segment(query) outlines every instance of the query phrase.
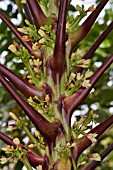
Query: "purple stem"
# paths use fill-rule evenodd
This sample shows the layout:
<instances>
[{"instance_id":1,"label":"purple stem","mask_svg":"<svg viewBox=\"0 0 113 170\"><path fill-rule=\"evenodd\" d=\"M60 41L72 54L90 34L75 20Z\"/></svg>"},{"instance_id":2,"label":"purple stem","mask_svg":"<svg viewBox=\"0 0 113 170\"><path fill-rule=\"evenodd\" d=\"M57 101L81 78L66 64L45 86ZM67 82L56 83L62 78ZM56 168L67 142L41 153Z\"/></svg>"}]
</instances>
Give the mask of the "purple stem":
<instances>
[{"instance_id":1,"label":"purple stem","mask_svg":"<svg viewBox=\"0 0 113 170\"><path fill-rule=\"evenodd\" d=\"M44 100L46 95L46 92L44 88L42 87L36 87L30 84L30 83L23 79L19 76L14 73L2 65L0 63L0 72L6 77L7 77L10 82L23 94L27 97L34 97L35 95L39 97L39 99Z\"/></svg>"},{"instance_id":2,"label":"purple stem","mask_svg":"<svg viewBox=\"0 0 113 170\"><path fill-rule=\"evenodd\" d=\"M89 16L79 28L74 34L70 35L70 42L68 46L67 47L67 54L69 57L70 59L72 51L75 46L82 40L83 40L86 35L87 35L95 21L102 10L108 1L109 0L101 0L101 1L96 8Z\"/></svg>"},{"instance_id":3,"label":"purple stem","mask_svg":"<svg viewBox=\"0 0 113 170\"><path fill-rule=\"evenodd\" d=\"M113 150L113 143L111 144L100 154L101 160L101 161L93 161L87 165L83 168L81 169L84 170L91 170L96 168L107 155Z\"/></svg>"},{"instance_id":4,"label":"purple stem","mask_svg":"<svg viewBox=\"0 0 113 170\"><path fill-rule=\"evenodd\" d=\"M44 165L45 164L45 160L44 157L41 157L34 154L34 153L30 151L26 153L26 155L31 165L31 166L35 167L39 165ZM0 133L0 139L6 143L6 144L16 147L16 145L11 138L7 136L1 132ZM23 149L28 150L25 146L21 145Z\"/></svg>"},{"instance_id":5,"label":"purple stem","mask_svg":"<svg viewBox=\"0 0 113 170\"><path fill-rule=\"evenodd\" d=\"M89 93L96 83L101 76L112 63L113 61L113 55L111 55L98 70L91 76L90 81L91 86L86 88L82 87L75 92L75 93L70 96L64 98L63 103L64 108L66 115L67 124L70 124L71 117L73 113L84 100L85 100Z\"/></svg>"},{"instance_id":6,"label":"purple stem","mask_svg":"<svg viewBox=\"0 0 113 170\"><path fill-rule=\"evenodd\" d=\"M51 23L47 20L49 19L46 17L39 4L36 0L27 0L27 2L29 6L29 8L33 17L35 23L37 27L39 27L43 25L48 24L48 22Z\"/></svg>"},{"instance_id":7,"label":"purple stem","mask_svg":"<svg viewBox=\"0 0 113 170\"><path fill-rule=\"evenodd\" d=\"M103 41L112 30L113 28L113 20L110 24L105 30L94 43L90 49L88 51L83 57L85 59L90 59L93 55L96 50ZM77 72L82 72L83 68L78 67L76 71Z\"/></svg>"},{"instance_id":8,"label":"purple stem","mask_svg":"<svg viewBox=\"0 0 113 170\"><path fill-rule=\"evenodd\" d=\"M64 70L65 62L65 48L66 32L66 15L68 3L68 0L63 0L65 1L61 1L61 4L59 16L58 26L56 38L55 44L54 51L53 55L51 59L51 68L53 72L53 77L54 81L56 84L59 83L59 79L57 82L56 78L57 80L57 75L61 75L59 77L61 76Z\"/></svg>"},{"instance_id":9,"label":"purple stem","mask_svg":"<svg viewBox=\"0 0 113 170\"><path fill-rule=\"evenodd\" d=\"M45 138L47 140L48 144L50 144L55 141L55 139L59 130L60 130L61 123L57 122L51 123L47 121L44 117L29 104L23 99L9 82L4 78L3 77L1 73L0 74L0 81L3 85L9 92L16 101L26 114L32 122Z\"/></svg>"},{"instance_id":10,"label":"purple stem","mask_svg":"<svg viewBox=\"0 0 113 170\"><path fill-rule=\"evenodd\" d=\"M11 30L19 40L22 44L29 52L31 55L38 56L36 54L32 49L31 45L27 42L22 39L22 35L17 29L13 23L7 18L1 10L0 11L0 17L2 20Z\"/></svg>"},{"instance_id":11,"label":"purple stem","mask_svg":"<svg viewBox=\"0 0 113 170\"><path fill-rule=\"evenodd\" d=\"M91 141L85 136L81 137L83 138L80 138L76 144L76 145L72 150L73 157L76 163L77 163L79 155L86 149L91 145ZM113 124L113 116L109 117L108 119L101 123L90 131L89 133L96 133L98 134L96 138L98 139L100 136L100 135L104 133L104 132L109 126Z\"/></svg>"},{"instance_id":12,"label":"purple stem","mask_svg":"<svg viewBox=\"0 0 113 170\"><path fill-rule=\"evenodd\" d=\"M34 20L32 16L31 12L27 3L25 4L23 4L23 6L25 14L26 19L31 23L29 24L34 24Z\"/></svg>"}]
</instances>

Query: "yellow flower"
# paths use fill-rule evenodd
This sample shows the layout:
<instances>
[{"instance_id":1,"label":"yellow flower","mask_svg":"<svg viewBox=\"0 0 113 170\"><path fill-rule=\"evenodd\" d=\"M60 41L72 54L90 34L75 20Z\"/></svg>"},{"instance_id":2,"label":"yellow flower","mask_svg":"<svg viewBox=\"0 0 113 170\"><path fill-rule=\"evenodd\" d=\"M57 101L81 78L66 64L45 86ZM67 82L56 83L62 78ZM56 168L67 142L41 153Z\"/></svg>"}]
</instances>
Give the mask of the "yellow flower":
<instances>
[{"instance_id":1,"label":"yellow flower","mask_svg":"<svg viewBox=\"0 0 113 170\"><path fill-rule=\"evenodd\" d=\"M91 143L95 143L97 141L96 138L98 134L94 133L89 133L88 135L87 133L87 138L91 141L93 142Z\"/></svg>"},{"instance_id":2,"label":"yellow flower","mask_svg":"<svg viewBox=\"0 0 113 170\"><path fill-rule=\"evenodd\" d=\"M16 47L12 44L7 48L13 53L16 53L17 51Z\"/></svg>"},{"instance_id":3,"label":"yellow flower","mask_svg":"<svg viewBox=\"0 0 113 170\"><path fill-rule=\"evenodd\" d=\"M2 164L5 164L8 160L8 158L2 157L0 160L1 165Z\"/></svg>"},{"instance_id":4,"label":"yellow flower","mask_svg":"<svg viewBox=\"0 0 113 170\"><path fill-rule=\"evenodd\" d=\"M88 69L86 73L85 74L85 79L86 79L92 76L93 74L93 72Z\"/></svg>"},{"instance_id":5,"label":"yellow flower","mask_svg":"<svg viewBox=\"0 0 113 170\"><path fill-rule=\"evenodd\" d=\"M99 154L98 153L95 153L91 154L88 156L90 160L101 161L101 158Z\"/></svg>"},{"instance_id":6,"label":"yellow flower","mask_svg":"<svg viewBox=\"0 0 113 170\"><path fill-rule=\"evenodd\" d=\"M77 81L78 81L82 80L83 76L83 75L80 74L82 73L77 73L76 77Z\"/></svg>"},{"instance_id":7,"label":"yellow flower","mask_svg":"<svg viewBox=\"0 0 113 170\"><path fill-rule=\"evenodd\" d=\"M20 140L18 138L14 138L13 141L16 145L19 145L20 144Z\"/></svg>"},{"instance_id":8,"label":"yellow flower","mask_svg":"<svg viewBox=\"0 0 113 170\"><path fill-rule=\"evenodd\" d=\"M82 87L86 87L86 88L91 86L90 81L91 80L84 80L82 83Z\"/></svg>"},{"instance_id":9,"label":"yellow flower","mask_svg":"<svg viewBox=\"0 0 113 170\"><path fill-rule=\"evenodd\" d=\"M39 29L38 34L42 37L46 36L45 35L45 32L43 30Z\"/></svg>"},{"instance_id":10,"label":"yellow flower","mask_svg":"<svg viewBox=\"0 0 113 170\"><path fill-rule=\"evenodd\" d=\"M13 112L9 112L10 117L15 120L18 121L18 119L14 113Z\"/></svg>"}]
</instances>

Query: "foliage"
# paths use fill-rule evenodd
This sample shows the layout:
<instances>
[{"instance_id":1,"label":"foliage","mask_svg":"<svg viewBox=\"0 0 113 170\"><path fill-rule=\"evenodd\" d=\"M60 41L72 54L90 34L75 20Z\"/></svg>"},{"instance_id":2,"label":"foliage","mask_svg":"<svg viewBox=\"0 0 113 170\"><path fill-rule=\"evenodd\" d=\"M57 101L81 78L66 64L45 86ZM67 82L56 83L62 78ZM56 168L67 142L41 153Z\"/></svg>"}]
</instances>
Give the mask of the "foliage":
<instances>
[{"instance_id":1,"label":"foliage","mask_svg":"<svg viewBox=\"0 0 113 170\"><path fill-rule=\"evenodd\" d=\"M8 146L2 149L9 156L1 159L1 163L5 163L13 157L16 157L15 161L16 163L21 161L28 169L36 168L49 169L87 169L89 170L97 166L111 151L113 147L112 141L106 139L100 141L100 148L99 152L95 149L98 143L98 137L113 123L113 117L108 114L107 113L112 104L112 98L111 94L112 88L108 88L108 83L110 83L113 75L110 66L113 60L113 56L108 57L112 52L112 34L113 22L106 26L112 12L106 11L106 14L104 18L104 23L101 28L106 29L100 36L100 25L97 21L92 30L91 28L99 14L106 4L107 0L102 0L95 10L93 5L86 10L78 5L76 7L79 13L75 18L72 16L66 15L67 10L74 10L73 6L69 6L70 1L64 0L64 2L60 1L50 1L40 0L39 2L35 0L28 0L26 1L22 1L22 5L18 0L19 8L23 5L23 6L27 20L25 20L25 26L20 25L18 29L15 27L1 11L0 16L4 22L12 31L21 43L21 44L15 39L12 44L10 39L6 37L7 42L5 45L2 43L3 50L7 48L14 53L6 56L6 64L13 58L20 61L21 60L18 73L24 72L24 79L0 64L0 80L22 109L24 113L19 108L10 113L10 121L5 125L9 124L8 130L16 132L16 138L13 140L1 132L0 137ZM88 106L89 110L87 114L83 116L80 114L76 118L74 123L71 127L71 118L73 113L78 107L82 110L83 106L82 103ZM26 147L19 143L27 136L29 137L29 141ZM92 12L83 23L80 27L80 22L88 12ZM98 106L96 110L92 111L92 103ZM102 66L99 69L96 62L101 61ZM99 122L101 123L94 128L92 124ZM88 95L92 91L95 84L95 93ZM1 99L4 103L3 98L5 93L2 89L1 93L3 93ZM98 38L93 45L94 35ZM90 33L86 40L85 38L90 30ZM2 42L4 38L4 32L0 35L3 37ZM21 93L21 94L13 87L15 86ZM110 139L111 135L109 131L108 135ZM7 33L10 31L5 27ZM36 130L32 133L34 126ZM3 115L1 121L4 122ZM83 151L87 149L85 155ZM11 136L15 137L14 132ZM99 78L100 78L98 84L96 84ZM4 106L2 102L0 106ZM13 105L14 102L9 102ZM103 89L100 91L99 87ZM104 151L100 154L101 150ZM102 163L101 167L104 167ZM100 117L97 116L99 113ZM100 96L102 97L100 101ZM11 123L13 118L13 123ZM88 162L94 160L90 163Z\"/></svg>"}]
</instances>

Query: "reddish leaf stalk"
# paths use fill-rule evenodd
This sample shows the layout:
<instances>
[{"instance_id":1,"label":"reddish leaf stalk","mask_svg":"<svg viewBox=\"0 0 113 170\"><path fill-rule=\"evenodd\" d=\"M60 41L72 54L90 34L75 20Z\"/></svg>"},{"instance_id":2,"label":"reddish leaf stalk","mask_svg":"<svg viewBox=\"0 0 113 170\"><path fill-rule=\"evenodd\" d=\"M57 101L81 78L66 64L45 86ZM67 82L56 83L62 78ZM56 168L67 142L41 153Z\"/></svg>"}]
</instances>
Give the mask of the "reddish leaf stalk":
<instances>
[{"instance_id":1,"label":"reddish leaf stalk","mask_svg":"<svg viewBox=\"0 0 113 170\"><path fill-rule=\"evenodd\" d=\"M26 18L31 24L34 24L34 20L32 16L31 12L27 3L25 4L23 4L23 6Z\"/></svg>"},{"instance_id":2,"label":"reddish leaf stalk","mask_svg":"<svg viewBox=\"0 0 113 170\"><path fill-rule=\"evenodd\" d=\"M113 28L113 20L110 24L105 30L94 43L92 46L88 51L83 57L85 59L90 59L93 55L96 50L103 41L108 35L112 30ZM83 68L77 68L76 72L82 72Z\"/></svg>"},{"instance_id":3,"label":"reddish leaf stalk","mask_svg":"<svg viewBox=\"0 0 113 170\"><path fill-rule=\"evenodd\" d=\"M98 70L94 73L90 79L90 82L91 86L87 88L82 87L73 94L71 96L67 97L64 98L63 103L64 109L66 113L66 116L67 124L70 124L71 117L73 113L78 107L86 98L91 90L94 86L98 80L110 65L112 64L113 60L113 55L111 55Z\"/></svg>"},{"instance_id":4,"label":"reddish leaf stalk","mask_svg":"<svg viewBox=\"0 0 113 170\"><path fill-rule=\"evenodd\" d=\"M91 170L97 167L106 156L113 150L113 143L111 144L100 154L101 160L101 161L93 161L87 165L83 168L81 169L84 170Z\"/></svg>"},{"instance_id":5,"label":"reddish leaf stalk","mask_svg":"<svg viewBox=\"0 0 113 170\"><path fill-rule=\"evenodd\" d=\"M82 40L84 39L90 30L95 21L102 10L108 1L109 0L101 0L101 1L96 8L89 16L79 28L75 33L69 36L70 40L70 42L68 46L67 47L67 54L69 57L70 59L72 51L75 46Z\"/></svg>"},{"instance_id":6,"label":"reddish leaf stalk","mask_svg":"<svg viewBox=\"0 0 113 170\"><path fill-rule=\"evenodd\" d=\"M35 167L39 165L44 165L45 163L45 158L43 157L38 156L33 153L34 152L29 151L29 153L28 151L26 155L31 165L31 166ZM11 138L7 136L1 132L0 133L0 139L6 143L7 144L11 146L17 147L16 146L16 145ZM23 149L28 150L25 146L21 145Z\"/></svg>"},{"instance_id":7,"label":"reddish leaf stalk","mask_svg":"<svg viewBox=\"0 0 113 170\"><path fill-rule=\"evenodd\" d=\"M84 22L79 28L78 31L75 32L73 36L72 34L72 47L73 47L77 44L83 39L85 39L83 38L87 35L95 21L98 16L108 1L109 0L101 0L101 1L96 8Z\"/></svg>"},{"instance_id":8,"label":"reddish leaf stalk","mask_svg":"<svg viewBox=\"0 0 113 170\"><path fill-rule=\"evenodd\" d=\"M44 25L49 23L47 22L51 23L47 20L49 19L46 17L39 4L36 0L27 0L27 2L28 4L32 15L35 23L37 27L43 26Z\"/></svg>"},{"instance_id":9,"label":"reddish leaf stalk","mask_svg":"<svg viewBox=\"0 0 113 170\"><path fill-rule=\"evenodd\" d=\"M91 141L85 136L81 138L80 138L76 144L76 146L72 149L72 153L75 161L77 164L78 159L80 154L91 145ZM89 133L96 133L98 134L96 138L98 139L99 138L102 133L103 135L103 133L109 126L113 124L113 116L109 117L108 119L101 123L90 131Z\"/></svg>"},{"instance_id":10,"label":"reddish leaf stalk","mask_svg":"<svg viewBox=\"0 0 113 170\"><path fill-rule=\"evenodd\" d=\"M46 92L46 90L42 87L36 87L32 85L27 81L23 79L22 78L11 71L3 66L3 65L0 64L0 72L6 77L7 77L10 82L23 94L27 97L34 97L35 95L39 97L39 99L44 100L45 100Z\"/></svg>"},{"instance_id":11,"label":"reddish leaf stalk","mask_svg":"<svg viewBox=\"0 0 113 170\"><path fill-rule=\"evenodd\" d=\"M3 77L1 73L0 74L0 81L9 92L12 96L17 102L29 118L36 127L42 134L45 138L46 139L47 139L48 144L52 144L50 143L55 142L55 139L58 134L58 131L59 133L61 127L61 123L58 122L50 123L37 111L25 101L22 97L23 96L20 96L9 82L4 78Z\"/></svg>"},{"instance_id":12,"label":"reddish leaf stalk","mask_svg":"<svg viewBox=\"0 0 113 170\"><path fill-rule=\"evenodd\" d=\"M66 0L62 1L61 0L61 4L59 16L58 26L56 39L54 51L53 55L51 59L51 67L50 65L53 74L52 74L54 82L57 84L58 84L60 80L59 80L61 77L64 71L65 63L65 46L66 30L65 32L66 28L66 15L68 3L68 1Z\"/></svg>"},{"instance_id":13,"label":"reddish leaf stalk","mask_svg":"<svg viewBox=\"0 0 113 170\"><path fill-rule=\"evenodd\" d=\"M27 42L22 39L22 35L13 24L4 14L0 9L0 17L3 21L12 31L22 44L29 52L31 55L38 56L36 54L32 49L31 45Z\"/></svg>"}]
</instances>

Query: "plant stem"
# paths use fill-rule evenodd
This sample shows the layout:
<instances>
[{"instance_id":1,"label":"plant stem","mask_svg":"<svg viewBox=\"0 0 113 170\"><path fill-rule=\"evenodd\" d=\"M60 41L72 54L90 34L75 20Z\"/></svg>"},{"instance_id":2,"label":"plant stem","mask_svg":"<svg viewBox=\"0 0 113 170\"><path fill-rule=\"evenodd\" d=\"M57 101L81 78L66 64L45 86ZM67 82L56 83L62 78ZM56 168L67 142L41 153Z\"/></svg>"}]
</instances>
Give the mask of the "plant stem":
<instances>
[{"instance_id":1,"label":"plant stem","mask_svg":"<svg viewBox=\"0 0 113 170\"><path fill-rule=\"evenodd\" d=\"M26 166L27 170L32 170L32 168L26 156L24 156L23 161L24 165Z\"/></svg>"},{"instance_id":2,"label":"plant stem","mask_svg":"<svg viewBox=\"0 0 113 170\"><path fill-rule=\"evenodd\" d=\"M38 87L39 85L38 79L36 78L32 69L29 63L29 61L24 61L26 62L23 61L28 71L32 78L34 84Z\"/></svg>"},{"instance_id":3,"label":"plant stem","mask_svg":"<svg viewBox=\"0 0 113 170\"><path fill-rule=\"evenodd\" d=\"M33 142L35 144L37 144L37 140L36 139L31 133L27 127L28 126L24 125L23 128L29 137Z\"/></svg>"}]
</instances>

